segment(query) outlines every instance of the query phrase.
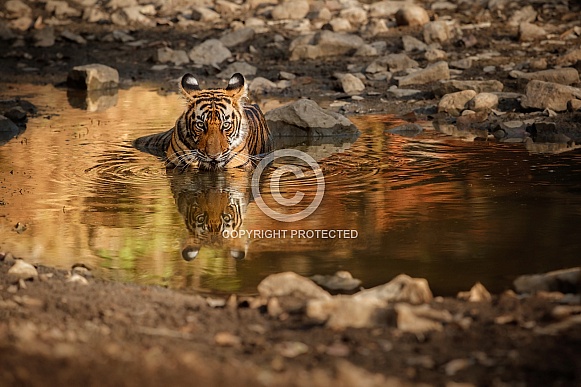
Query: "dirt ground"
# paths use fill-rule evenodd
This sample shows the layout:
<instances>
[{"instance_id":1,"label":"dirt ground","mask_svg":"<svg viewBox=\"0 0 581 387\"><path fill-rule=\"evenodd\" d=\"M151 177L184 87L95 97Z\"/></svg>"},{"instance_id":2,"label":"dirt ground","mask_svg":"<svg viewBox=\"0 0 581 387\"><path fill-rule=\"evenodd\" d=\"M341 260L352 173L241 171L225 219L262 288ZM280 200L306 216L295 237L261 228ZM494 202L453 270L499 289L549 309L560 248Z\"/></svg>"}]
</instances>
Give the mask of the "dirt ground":
<instances>
[{"instance_id":1,"label":"dirt ground","mask_svg":"<svg viewBox=\"0 0 581 387\"><path fill-rule=\"evenodd\" d=\"M468 302L450 298L436 298L431 307L450 311L457 322L444 325L443 330L419 335L400 331L389 323L379 327L333 331L309 320L299 312L280 318L270 317L260 299L231 296L226 302L158 287L116 283L89 277L89 285L67 282L68 272L39 266L40 278L18 284L7 272L12 263L0 262L0 386L91 385L145 386L164 385L375 386L437 385L441 386L581 386L581 323L561 327L555 310L562 296L548 294L527 297L508 294L494 295L491 302ZM189 71L187 65L153 72L153 51L160 47L187 48L222 33L224 26L209 26L193 33L166 25L124 28L137 40L146 40L145 46L137 47L99 39L119 27L108 23L89 23L77 18L65 28L75 33L95 37L82 46L59 37L51 48L34 47L30 31L22 33L24 46L14 46L14 39L0 40L0 83L16 85L26 83L63 85L72 66L98 62L118 69L123 88L141 84L155 85L162 92L174 92L177 78ZM430 85L422 86L422 98L399 99L387 92L387 82L368 80L363 100L354 99L343 93L334 75L360 63L361 59L350 55L314 60L289 61L288 46L297 33L274 25L268 33L257 34L253 40L233 49L235 57L247 60L258 68L257 75L276 81L281 70L297 75L287 89L269 92L270 96L325 98L349 101L344 113L394 112L404 115L418 108L438 103ZM470 30L477 43L467 47L454 40L444 45L446 51L473 55L495 49L501 55L482 60L462 74L465 79L498 79L505 85L504 92L522 92L523 85L502 70L483 75L483 66L525 62L532 57L546 58L550 67L569 47L580 44L580 37L564 45L555 43L523 45L517 53L515 35L500 11L487 13L492 28ZM394 27L372 40L386 40L388 52L400 52L402 34L420 35L420 27ZM544 17L569 24L580 13L572 1L570 8L556 8ZM465 11L438 11L439 18L451 15L464 23L482 14L476 5L472 9L464 2ZM194 70L213 86L218 69L209 66ZM30 2L35 15L45 15L44 2ZM410 54L423 68L428 63L419 52ZM286 38L279 44L272 44L275 32Z\"/></svg>"}]
</instances>

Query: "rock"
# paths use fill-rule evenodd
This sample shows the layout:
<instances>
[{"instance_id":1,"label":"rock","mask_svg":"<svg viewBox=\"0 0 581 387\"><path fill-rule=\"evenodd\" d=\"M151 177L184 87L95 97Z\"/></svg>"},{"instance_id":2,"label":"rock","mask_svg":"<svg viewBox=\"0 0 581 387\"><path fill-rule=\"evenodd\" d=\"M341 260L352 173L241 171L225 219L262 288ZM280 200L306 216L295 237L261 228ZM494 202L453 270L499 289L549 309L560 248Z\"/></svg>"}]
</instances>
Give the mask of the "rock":
<instances>
[{"instance_id":1,"label":"rock","mask_svg":"<svg viewBox=\"0 0 581 387\"><path fill-rule=\"evenodd\" d=\"M224 347L238 347L241 345L242 341L240 337L233 334L229 332L219 332L214 335L214 341L216 345Z\"/></svg>"},{"instance_id":2,"label":"rock","mask_svg":"<svg viewBox=\"0 0 581 387\"><path fill-rule=\"evenodd\" d=\"M199 45L193 48L188 54L189 57L194 64L201 65L217 66L225 60L230 58L232 54L228 48L220 41L216 39L208 39Z\"/></svg>"},{"instance_id":3,"label":"rock","mask_svg":"<svg viewBox=\"0 0 581 387\"><path fill-rule=\"evenodd\" d=\"M306 99L301 99L297 101L270 111L265 114L266 120L274 136L305 136L314 137L357 134L358 130L353 123L343 116L335 112L323 110L316 102Z\"/></svg>"},{"instance_id":4,"label":"rock","mask_svg":"<svg viewBox=\"0 0 581 387\"><path fill-rule=\"evenodd\" d=\"M229 65L222 71L215 76L221 79L230 79L232 75L236 73L240 73L246 77L251 77L255 75L257 71L257 68L245 62L240 61L238 62L234 62Z\"/></svg>"},{"instance_id":5,"label":"rock","mask_svg":"<svg viewBox=\"0 0 581 387\"><path fill-rule=\"evenodd\" d=\"M410 58L406 54L400 53L402 54L390 54L379 60L387 65L388 70L395 73L410 68L415 68L419 66L418 62Z\"/></svg>"},{"instance_id":6,"label":"rock","mask_svg":"<svg viewBox=\"0 0 581 387\"><path fill-rule=\"evenodd\" d=\"M22 32L26 31L30 28L31 28L33 24L33 19L28 16L24 16L17 19L13 20L12 19L8 25L9 28L15 29ZM24 43L22 40L22 45L24 45Z\"/></svg>"},{"instance_id":7,"label":"rock","mask_svg":"<svg viewBox=\"0 0 581 387\"><path fill-rule=\"evenodd\" d=\"M479 93L486 92L493 93L502 91L504 87L502 83L496 80L476 81L469 80L465 81L457 80L445 80L437 83L433 90L436 96L443 96L443 95L459 91L468 90L473 90Z\"/></svg>"},{"instance_id":8,"label":"rock","mask_svg":"<svg viewBox=\"0 0 581 387\"><path fill-rule=\"evenodd\" d=\"M388 31L389 29L385 20L381 20L373 19L369 21L369 22L366 26L363 32L366 35L370 37L374 37L380 34L382 34Z\"/></svg>"},{"instance_id":9,"label":"rock","mask_svg":"<svg viewBox=\"0 0 581 387\"><path fill-rule=\"evenodd\" d=\"M33 33L34 46L39 47L52 47L55 43L54 27L46 27L41 30L35 30Z\"/></svg>"},{"instance_id":10,"label":"rock","mask_svg":"<svg viewBox=\"0 0 581 387\"><path fill-rule=\"evenodd\" d=\"M399 303L394 306L397 316L397 328L402 331L417 334L422 334L431 331L439 331L443 330L443 322L452 322L452 315L446 310L437 310L433 309L428 305L411 305L404 303Z\"/></svg>"},{"instance_id":11,"label":"rock","mask_svg":"<svg viewBox=\"0 0 581 387\"><path fill-rule=\"evenodd\" d=\"M425 43L429 44L434 43L444 43L450 40L453 36L453 29L449 26L447 22L443 21L434 21L424 25L423 30L423 36Z\"/></svg>"},{"instance_id":12,"label":"rock","mask_svg":"<svg viewBox=\"0 0 581 387\"><path fill-rule=\"evenodd\" d=\"M496 139L505 142L523 142L530 135L526 130L528 126L525 122L517 120L508 121L502 122L495 128L493 134Z\"/></svg>"},{"instance_id":13,"label":"rock","mask_svg":"<svg viewBox=\"0 0 581 387\"><path fill-rule=\"evenodd\" d=\"M471 58L466 58L458 60L449 62L450 67L464 70L469 69L472 67L473 61Z\"/></svg>"},{"instance_id":14,"label":"rock","mask_svg":"<svg viewBox=\"0 0 581 387\"><path fill-rule=\"evenodd\" d=\"M384 18L389 17L395 15L404 5L410 4L403 1L397 1L386 0L372 3L369 7L369 16L375 18Z\"/></svg>"},{"instance_id":15,"label":"rock","mask_svg":"<svg viewBox=\"0 0 581 387\"><path fill-rule=\"evenodd\" d=\"M83 45L87 43L87 41L81 36L70 31L66 30L65 30L61 33L61 37L70 41Z\"/></svg>"},{"instance_id":16,"label":"rock","mask_svg":"<svg viewBox=\"0 0 581 387\"><path fill-rule=\"evenodd\" d=\"M68 74L67 83L69 87L78 88L88 90L94 90L115 88L118 87L119 81L119 75L116 69L100 64L91 64L87 65L74 67Z\"/></svg>"},{"instance_id":17,"label":"rock","mask_svg":"<svg viewBox=\"0 0 581 387\"><path fill-rule=\"evenodd\" d=\"M236 15L240 14L243 10L242 6L229 1L223 0L217 0L215 4L215 9L219 14L224 15Z\"/></svg>"},{"instance_id":18,"label":"rock","mask_svg":"<svg viewBox=\"0 0 581 387\"><path fill-rule=\"evenodd\" d=\"M375 299L358 300L350 296L336 296L330 299L322 299L312 300L307 303L306 310L306 315L310 318L322 323L324 322L328 328L339 330L349 328L362 328L386 325L387 321L387 311L385 302Z\"/></svg>"},{"instance_id":19,"label":"rock","mask_svg":"<svg viewBox=\"0 0 581 387\"><path fill-rule=\"evenodd\" d=\"M350 22L346 19L342 18L333 18L329 23L329 24L334 32L349 32L353 30L354 29Z\"/></svg>"},{"instance_id":20,"label":"rock","mask_svg":"<svg viewBox=\"0 0 581 387\"><path fill-rule=\"evenodd\" d=\"M177 66L181 66L181 65L189 63L190 60L187 54L184 50L173 50L168 47L162 47L157 50L154 55L154 60L158 63L172 63Z\"/></svg>"},{"instance_id":21,"label":"rock","mask_svg":"<svg viewBox=\"0 0 581 387\"><path fill-rule=\"evenodd\" d=\"M422 133L424 129L420 125L413 123L409 123L407 124L399 125L395 127L389 129L384 132L388 133L398 135L406 137L414 137Z\"/></svg>"},{"instance_id":22,"label":"rock","mask_svg":"<svg viewBox=\"0 0 581 387\"><path fill-rule=\"evenodd\" d=\"M438 104L438 112L445 112L453 116L459 116L462 110L464 110L466 103L475 97L478 94L472 90L465 90L457 92L444 95L441 99Z\"/></svg>"},{"instance_id":23,"label":"rock","mask_svg":"<svg viewBox=\"0 0 581 387\"><path fill-rule=\"evenodd\" d=\"M422 93L422 91L417 89L401 89L394 85L392 85L388 90L388 92L392 94L397 98L408 98L413 96L419 93Z\"/></svg>"},{"instance_id":24,"label":"rock","mask_svg":"<svg viewBox=\"0 0 581 387\"><path fill-rule=\"evenodd\" d=\"M81 275L76 273L74 273L65 281L68 283L74 283L82 285L88 285L89 283L87 279Z\"/></svg>"},{"instance_id":25,"label":"rock","mask_svg":"<svg viewBox=\"0 0 581 387\"><path fill-rule=\"evenodd\" d=\"M26 280L36 278L38 277L38 272L36 268L32 265L20 259L16 259L14 263L8 271L8 275L9 274L15 277L20 280Z\"/></svg>"},{"instance_id":26,"label":"rock","mask_svg":"<svg viewBox=\"0 0 581 387\"><path fill-rule=\"evenodd\" d=\"M340 11L340 17L348 21L351 25L358 26L366 23L368 18L367 17L367 12L363 8L356 6L352 6L354 7L349 7L344 9Z\"/></svg>"},{"instance_id":27,"label":"rock","mask_svg":"<svg viewBox=\"0 0 581 387\"><path fill-rule=\"evenodd\" d=\"M489 302L492 300L492 296L484 286L478 281L471 289L470 291L466 292L459 292L457 298L471 302Z\"/></svg>"},{"instance_id":28,"label":"rock","mask_svg":"<svg viewBox=\"0 0 581 387\"><path fill-rule=\"evenodd\" d=\"M536 17L537 17L537 13L531 5L528 5L520 9L517 9L509 19L507 24L512 27L517 27L524 22L529 23L535 21Z\"/></svg>"},{"instance_id":29,"label":"rock","mask_svg":"<svg viewBox=\"0 0 581 387\"><path fill-rule=\"evenodd\" d=\"M0 144L7 142L11 139L19 134L20 130L16 124L11 120L3 115L0 115Z\"/></svg>"},{"instance_id":30,"label":"rock","mask_svg":"<svg viewBox=\"0 0 581 387\"><path fill-rule=\"evenodd\" d=\"M82 13L78 10L70 6L68 2L64 1L60 1L48 0L45 6L45 10L54 15L58 18L80 17Z\"/></svg>"},{"instance_id":31,"label":"rock","mask_svg":"<svg viewBox=\"0 0 581 387\"><path fill-rule=\"evenodd\" d=\"M311 37L301 37L296 39L291 44L291 60L306 59L315 59L323 57L343 55L357 51L364 43L363 39L358 36L350 34L333 32L325 30ZM314 44L309 44L311 39Z\"/></svg>"},{"instance_id":32,"label":"rock","mask_svg":"<svg viewBox=\"0 0 581 387\"><path fill-rule=\"evenodd\" d=\"M576 88L555 83L545 82L536 80L532 80L527 84L525 96L521 102L521 105L525 108L534 108L543 110L548 108L558 112L567 110L567 105L569 101L576 98L581 99L581 89Z\"/></svg>"},{"instance_id":33,"label":"rock","mask_svg":"<svg viewBox=\"0 0 581 387\"><path fill-rule=\"evenodd\" d=\"M518 35L519 41L524 42L529 42L542 39L546 37L547 33L545 29L543 28L527 22L522 22L524 23L519 24L519 30Z\"/></svg>"},{"instance_id":34,"label":"rock","mask_svg":"<svg viewBox=\"0 0 581 387\"><path fill-rule=\"evenodd\" d=\"M226 48L231 48L249 41L253 39L255 35L255 32L253 28L245 27L246 28L241 28L227 33L219 39Z\"/></svg>"},{"instance_id":35,"label":"rock","mask_svg":"<svg viewBox=\"0 0 581 387\"><path fill-rule=\"evenodd\" d=\"M470 100L466 103L466 108L472 110L476 112L483 111L489 111L497 108L499 103L499 99L497 95L492 93L488 93L480 93L475 96Z\"/></svg>"},{"instance_id":36,"label":"rock","mask_svg":"<svg viewBox=\"0 0 581 387\"><path fill-rule=\"evenodd\" d=\"M417 84L424 84L440 80L449 79L450 75L448 65L445 61L440 61L428 66L424 69L410 74L399 79L398 84L399 87Z\"/></svg>"},{"instance_id":37,"label":"rock","mask_svg":"<svg viewBox=\"0 0 581 387\"><path fill-rule=\"evenodd\" d=\"M355 289L361 285L361 280L357 279L354 279L350 273L346 271L339 271L332 275L314 275L309 278L319 285L330 290L351 290Z\"/></svg>"},{"instance_id":38,"label":"rock","mask_svg":"<svg viewBox=\"0 0 581 387\"><path fill-rule=\"evenodd\" d=\"M579 61L581 61L581 48L577 48L569 51L564 55L556 59L556 64L562 66L568 66L573 65Z\"/></svg>"},{"instance_id":39,"label":"rock","mask_svg":"<svg viewBox=\"0 0 581 387\"><path fill-rule=\"evenodd\" d=\"M88 7L83 10L82 19L90 23L106 22L110 20L110 18L109 14L101 10L100 8L96 7Z\"/></svg>"},{"instance_id":40,"label":"rock","mask_svg":"<svg viewBox=\"0 0 581 387\"><path fill-rule=\"evenodd\" d=\"M301 342L295 341L285 341L275 345L275 351L284 357L289 358L294 358L309 351L309 346Z\"/></svg>"},{"instance_id":41,"label":"rock","mask_svg":"<svg viewBox=\"0 0 581 387\"><path fill-rule=\"evenodd\" d=\"M444 51L439 49L431 48L426 51L424 55L426 59L430 62L432 62L440 60L445 60L447 57L447 53Z\"/></svg>"},{"instance_id":42,"label":"rock","mask_svg":"<svg viewBox=\"0 0 581 387\"><path fill-rule=\"evenodd\" d=\"M408 35L404 35L403 37L402 35L402 41L404 49L405 52L417 51L422 52L427 50L428 49L428 45L412 36Z\"/></svg>"},{"instance_id":43,"label":"rock","mask_svg":"<svg viewBox=\"0 0 581 387\"><path fill-rule=\"evenodd\" d=\"M581 293L581 267L576 267L574 268L566 269L554 271L542 274L524 275L517 278L513 283L515 290L519 293L535 293L541 291L558 291L564 293Z\"/></svg>"},{"instance_id":44,"label":"rock","mask_svg":"<svg viewBox=\"0 0 581 387\"><path fill-rule=\"evenodd\" d=\"M197 6L192 8L192 19L202 22L215 22L221 19L221 15L218 13L206 7L201 6Z\"/></svg>"},{"instance_id":45,"label":"rock","mask_svg":"<svg viewBox=\"0 0 581 387\"><path fill-rule=\"evenodd\" d=\"M270 275L261 281L257 288L260 295L265 298L291 296L306 300L319 299L331 299L331 295L326 291L321 288L309 279L292 272L285 272Z\"/></svg>"},{"instance_id":46,"label":"rock","mask_svg":"<svg viewBox=\"0 0 581 387\"><path fill-rule=\"evenodd\" d=\"M306 0L285 0L283 3L274 7L271 12L271 15L274 20L297 19L302 19L306 17L309 11L309 2Z\"/></svg>"},{"instance_id":47,"label":"rock","mask_svg":"<svg viewBox=\"0 0 581 387\"><path fill-rule=\"evenodd\" d=\"M347 94L352 95L359 94L365 90L365 86L359 78L352 74L344 74L340 79L343 91Z\"/></svg>"},{"instance_id":48,"label":"rock","mask_svg":"<svg viewBox=\"0 0 581 387\"><path fill-rule=\"evenodd\" d=\"M571 112L580 111L581 109L581 100L577 99L573 99L573 100L568 101L567 110Z\"/></svg>"},{"instance_id":49,"label":"rock","mask_svg":"<svg viewBox=\"0 0 581 387\"><path fill-rule=\"evenodd\" d=\"M421 278L413 278L402 273L386 284L360 291L352 296L354 299L361 300L375 299L380 301L389 303L396 302L407 302L413 304L418 304L430 302L433 298L432 293L426 280Z\"/></svg>"},{"instance_id":50,"label":"rock","mask_svg":"<svg viewBox=\"0 0 581 387\"><path fill-rule=\"evenodd\" d=\"M395 15L397 26L422 26L426 24L430 21L429 15L425 9L418 5L412 4L407 4L397 11Z\"/></svg>"},{"instance_id":51,"label":"rock","mask_svg":"<svg viewBox=\"0 0 581 387\"><path fill-rule=\"evenodd\" d=\"M552 69L529 73L521 72L523 71L514 70L509 73L511 77L515 78L531 80L537 80L562 84L567 85L578 83L580 80L578 71L574 68L561 68L559 69Z\"/></svg>"},{"instance_id":52,"label":"rock","mask_svg":"<svg viewBox=\"0 0 581 387\"><path fill-rule=\"evenodd\" d=\"M27 4L22 1L18 0L7 0L4 6L4 10L6 11L8 17L12 19L17 19L26 16L31 16L32 10Z\"/></svg>"},{"instance_id":53,"label":"rock","mask_svg":"<svg viewBox=\"0 0 581 387\"><path fill-rule=\"evenodd\" d=\"M460 371L468 367L474 363L469 359L455 359L450 361L444 365L444 368L446 375L451 376L455 375Z\"/></svg>"},{"instance_id":54,"label":"rock","mask_svg":"<svg viewBox=\"0 0 581 387\"><path fill-rule=\"evenodd\" d=\"M251 81L248 87L249 91L254 94L261 94L273 91L278 89L278 85L275 83L263 77L257 77Z\"/></svg>"},{"instance_id":55,"label":"rock","mask_svg":"<svg viewBox=\"0 0 581 387\"><path fill-rule=\"evenodd\" d=\"M378 50L374 46L367 44L365 44L359 48L355 53L354 56L368 56L366 57L378 56Z\"/></svg>"}]
</instances>

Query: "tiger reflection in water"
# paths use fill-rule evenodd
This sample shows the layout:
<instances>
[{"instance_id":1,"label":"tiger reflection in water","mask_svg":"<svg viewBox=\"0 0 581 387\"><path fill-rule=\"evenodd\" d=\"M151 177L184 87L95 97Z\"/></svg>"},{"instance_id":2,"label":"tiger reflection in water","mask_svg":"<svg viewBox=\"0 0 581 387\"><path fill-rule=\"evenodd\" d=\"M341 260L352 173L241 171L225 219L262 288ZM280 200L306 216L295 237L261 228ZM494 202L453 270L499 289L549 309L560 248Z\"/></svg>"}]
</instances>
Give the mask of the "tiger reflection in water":
<instances>
[{"instance_id":1,"label":"tiger reflection in water","mask_svg":"<svg viewBox=\"0 0 581 387\"><path fill-rule=\"evenodd\" d=\"M170 176L171 188L179 211L184 219L189 235L182 250L182 256L185 261L192 261L197 257L203 247L222 251L225 255L238 260L244 259L247 254L249 240L242 238L226 238L231 232L240 230L243 225L244 217L251 197L250 178L244 171L218 171L203 173L177 173Z\"/></svg>"}]
</instances>

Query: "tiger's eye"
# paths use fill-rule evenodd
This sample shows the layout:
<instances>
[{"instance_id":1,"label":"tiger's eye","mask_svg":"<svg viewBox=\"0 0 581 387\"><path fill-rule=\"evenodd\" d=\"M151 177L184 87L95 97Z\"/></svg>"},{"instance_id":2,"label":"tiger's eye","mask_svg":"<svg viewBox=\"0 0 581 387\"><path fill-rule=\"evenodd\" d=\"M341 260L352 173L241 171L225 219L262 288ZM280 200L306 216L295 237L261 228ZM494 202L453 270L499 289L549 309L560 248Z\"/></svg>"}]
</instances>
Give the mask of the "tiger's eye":
<instances>
[{"instance_id":1,"label":"tiger's eye","mask_svg":"<svg viewBox=\"0 0 581 387\"><path fill-rule=\"evenodd\" d=\"M231 216L228 214L223 214L223 216L222 217L225 222L229 222L231 220Z\"/></svg>"},{"instance_id":2,"label":"tiger's eye","mask_svg":"<svg viewBox=\"0 0 581 387\"><path fill-rule=\"evenodd\" d=\"M222 123L222 129L226 130L230 128L231 128L232 124L230 121L226 121Z\"/></svg>"},{"instance_id":3,"label":"tiger's eye","mask_svg":"<svg viewBox=\"0 0 581 387\"><path fill-rule=\"evenodd\" d=\"M204 121L196 121L195 124L196 128L201 129L199 130L204 130L205 126L205 125Z\"/></svg>"}]
</instances>

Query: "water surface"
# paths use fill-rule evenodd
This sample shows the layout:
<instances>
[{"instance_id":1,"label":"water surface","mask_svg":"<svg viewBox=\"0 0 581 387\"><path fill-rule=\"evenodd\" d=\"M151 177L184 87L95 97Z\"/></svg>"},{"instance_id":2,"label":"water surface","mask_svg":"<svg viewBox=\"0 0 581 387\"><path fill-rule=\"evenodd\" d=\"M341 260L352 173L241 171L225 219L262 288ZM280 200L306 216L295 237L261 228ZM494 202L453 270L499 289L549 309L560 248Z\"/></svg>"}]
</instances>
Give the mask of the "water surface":
<instances>
[{"instance_id":1,"label":"water surface","mask_svg":"<svg viewBox=\"0 0 581 387\"><path fill-rule=\"evenodd\" d=\"M162 95L146 87L135 87L98 101L80 99L52 86L17 86L5 89L1 98L24 96L39 108L41 115L29 120L26 131L0 148L0 249L34 262L69 269L73 263L85 263L103 278L213 293L255 293L258 282L268 274L289 270L305 275L333 273L338 270L348 270L368 287L386 282L400 273L427 278L435 294L453 294L479 281L494 292L506 289L517 275L579 265L581 248L581 152L554 155L530 154L520 145L460 141L427 128L422 135L410 138L386 134L385 130L402 122L388 116L351 117L362 132L358 139L336 139L330 143L292 140L284 146L305 151L318 161L325 179L325 191L319 208L306 219L291 223L275 221L260 211L252 195L248 174L228 171L220 174L166 171L161 160L132 148L131 141L140 136L169 129L182 110L179 95ZM301 190L305 200L292 210L305 208L318 190L314 173L301 164L305 176L282 175L281 192L286 199ZM289 238L292 230L355 230L355 238ZM268 181L275 169L268 168L260 186L266 203L281 211L290 211L271 200ZM262 237L223 238L224 230L262 230ZM12 229L17 222L28 225L20 234ZM265 234L268 230L288 233L286 238ZM279 160L274 166L280 166L294 160Z\"/></svg>"}]
</instances>

